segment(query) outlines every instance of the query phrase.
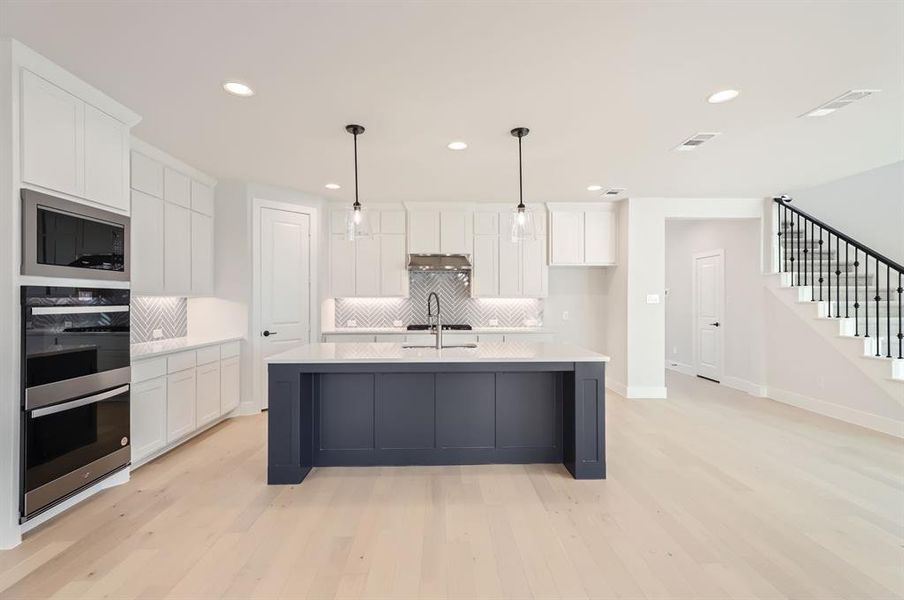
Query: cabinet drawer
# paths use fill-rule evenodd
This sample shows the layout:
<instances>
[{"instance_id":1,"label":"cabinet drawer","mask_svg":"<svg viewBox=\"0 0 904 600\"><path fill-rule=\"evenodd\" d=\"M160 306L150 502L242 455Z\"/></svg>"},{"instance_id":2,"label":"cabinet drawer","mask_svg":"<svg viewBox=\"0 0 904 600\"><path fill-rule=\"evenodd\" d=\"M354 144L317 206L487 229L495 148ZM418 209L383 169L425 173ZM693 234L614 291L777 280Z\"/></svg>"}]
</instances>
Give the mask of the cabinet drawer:
<instances>
[{"instance_id":1,"label":"cabinet drawer","mask_svg":"<svg viewBox=\"0 0 904 600\"><path fill-rule=\"evenodd\" d=\"M220 360L221 356L219 346L212 346L210 347L201 348L196 351L196 365L202 365L212 363Z\"/></svg>"},{"instance_id":2,"label":"cabinet drawer","mask_svg":"<svg viewBox=\"0 0 904 600\"><path fill-rule=\"evenodd\" d=\"M223 359L239 356L240 354L240 341L235 341L220 346L220 357Z\"/></svg>"},{"instance_id":3,"label":"cabinet drawer","mask_svg":"<svg viewBox=\"0 0 904 600\"><path fill-rule=\"evenodd\" d=\"M131 380L133 384L149 380L154 378L163 376L167 374L167 359L163 357L159 358L144 360L133 362L131 369Z\"/></svg>"},{"instance_id":4,"label":"cabinet drawer","mask_svg":"<svg viewBox=\"0 0 904 600\"><path fill-rule=\"evenodd\" d=\"M196 366L196 351L188 351L171 355L167 359L167 373L173 373L192 368Z\"/></svg>"}]
</instances>

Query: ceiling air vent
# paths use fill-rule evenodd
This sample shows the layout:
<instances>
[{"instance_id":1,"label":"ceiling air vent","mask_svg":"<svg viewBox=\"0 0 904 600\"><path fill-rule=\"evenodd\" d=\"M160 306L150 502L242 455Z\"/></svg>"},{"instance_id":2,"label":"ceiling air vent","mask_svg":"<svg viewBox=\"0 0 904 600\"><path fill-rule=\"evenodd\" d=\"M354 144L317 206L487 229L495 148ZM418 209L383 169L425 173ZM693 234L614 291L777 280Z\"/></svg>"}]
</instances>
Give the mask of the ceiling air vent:
<instances>
[{"instance_id":1,"label":"ceiling air vent","mask_svg":"<svg viewBox=\"0 0 904 600\"><path fill-rule=\"evenodd\" d=\"M609 197L613 197L621 195L625 192L625 188L608 188L603 192L603 196Z\"/></svg>"},{"instance_id":2,"label":"ceiling air vent","mask_svg":"<svg viewBox=\"0 0 904 600\"><path fill-rule=\"evenodd\" d=\"M860 89L858 90L850 90L839 96L799 116L802 117L820 117L825 116L856 101L861 100L881 91L876 89Z\"/></svg>"},{"instance_id":3,"label":"ceiling air vent","mask_svg":"<svg viewBox=\"0 0 904 600\"><path fill-rule=\"evenodd\" d=\"M694 150L699 146L708 141L721 134L720 132L702 132L694 135L683 142L674 149L677 151L690 151Z\"/></svg>"}]
</instances>

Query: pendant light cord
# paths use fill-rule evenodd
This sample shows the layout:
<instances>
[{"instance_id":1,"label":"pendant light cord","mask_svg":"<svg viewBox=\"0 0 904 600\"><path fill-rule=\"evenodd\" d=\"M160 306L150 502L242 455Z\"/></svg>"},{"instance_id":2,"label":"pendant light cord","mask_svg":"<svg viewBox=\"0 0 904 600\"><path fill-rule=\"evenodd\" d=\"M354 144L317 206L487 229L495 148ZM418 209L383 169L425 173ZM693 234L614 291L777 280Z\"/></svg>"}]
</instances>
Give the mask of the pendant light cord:
<instances>
[{"instance_id":1,"label":"pendant light cord","mask_svg":"<svg viewBox=\"0 0 904 600\"><path fill-rule=\"evenodd\" d=\"M355 206L360 206L358 192L358 171L357 148L357 133L353 133L354 141L354 162L355 184Z\"/></svg>"},{"instance_id":2,"label":"pendant light cord","mask_svg":"<svg viewBox=\"0 0 904 600\"><path fill-rule=\"evenodd\" d=\"M523 182L522 159L522 137L520 136L518 137L519 151L519 203L518 208L524 208L523 197Z\"/></svg>"}]
</instances>

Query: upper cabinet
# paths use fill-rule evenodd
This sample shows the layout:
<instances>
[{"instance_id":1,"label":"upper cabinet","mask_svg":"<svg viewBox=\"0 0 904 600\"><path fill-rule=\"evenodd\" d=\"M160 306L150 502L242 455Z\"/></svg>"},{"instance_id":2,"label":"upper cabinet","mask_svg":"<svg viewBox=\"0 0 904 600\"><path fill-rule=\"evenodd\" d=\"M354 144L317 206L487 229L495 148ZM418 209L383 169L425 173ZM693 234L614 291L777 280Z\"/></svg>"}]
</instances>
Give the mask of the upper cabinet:
<instances>
[{"instance_id":1,"label":"upper cabinet","mask_svg":"<svg viewBox=\"0 0 904 600\"><path fill-rule=\"evenodd\" d=\"M420 205L412 205L408 211L408 252L414 254L433 254L437 253L452 254L472 254L472 223L473 211L467 208L447 210Z\"/></svg>"},{"instance_id":2,"label":"upper cabinet","mask_svg":"<svg viewBox=\"0 0 904 600\"><path fill-rule=\"evenodd\" d=\"M540 298L548 296L548 270L546 256L546 226L545 209L534 208L535 236L531 239L516 242L511 239L511 209L498 210L480 209L474 214L474 224L471 293L473 297Z\"/></svg>"},{"instance_id":3,"label":"upper cabinet","mask_svg":"<svg viewBox=\"0 0 904 600\"><path fill-rule=\"evenodd\" d=\"M611 203L573 204L548 204L550 219L549 244L550 257L549 264L553 266L611 266L617 263L617 237L618 233L615 206Z\"/></svg>"},{"instance_id":4,"label":"upper cabinet","mask_svg":"<svg viewBox=\"0 0 904 600\"><path fill-rule=\"evenodd\" d=\"M131 153L132 221L132 288L137 295L209 296L214 294L214 180L139 140L132 140L133 148Z\"/></svg>"},{"instance_id":5,"label":"upper cabinet","mask_svg":"<svg viewBox=\"0 0 904 600\"><path fill-rule=\"evenodd\" d=\"M71 75L20 45L16 45L16 59L20 64L20 97L21 177L22 185L123 214L129 214L130 206L129 181L129 130L139 120L137 116Z\"/></svg>"},{"instance_id":6,"label":"upper cabinet","mask_svg":"<svg viewBox=\"0 0 904 600\"><path fill-rule=\"evenodd\" d=\"M367 217L370 221L373 236L349 241L345 235L346 210L335 210L330 212L330 255L329 264L330 296L335 297L399 297L408 295L408 277L407 266L405 212L402 208L367 208Z\"/></svg>"}]
</instances>

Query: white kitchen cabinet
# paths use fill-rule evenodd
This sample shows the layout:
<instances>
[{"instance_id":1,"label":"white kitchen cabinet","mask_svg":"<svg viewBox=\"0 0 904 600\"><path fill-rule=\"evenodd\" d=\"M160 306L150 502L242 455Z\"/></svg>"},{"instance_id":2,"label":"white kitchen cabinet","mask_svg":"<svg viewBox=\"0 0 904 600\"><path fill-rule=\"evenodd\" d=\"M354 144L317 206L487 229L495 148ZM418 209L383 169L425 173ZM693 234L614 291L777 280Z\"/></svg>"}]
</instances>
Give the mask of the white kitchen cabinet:
<instances>
[{"instance_id":1,"label":"white kitchen cabinet","mask_svg":"<svg viewBox=\"0 0 904 600\"><path fill-rule=\"evenodd\" d=\"M354 297L356 280L355 274L356 268L355 241L349 241L342 235L332 235L330 239L330 280L331 296L336 297Z\"/></svg>"},{"instance_id":2,"label":"white kitchen cabinet","mask_svg":"<svg viewBox=\"0 0 904 600\"><path fill-rule=\"evenodd\" d=\"M185 296L190 294L192 281L191 276L192 261L191 256L192 249L191 236L192 231L190 210L175 204L164 202L164 291L169 294Z\"/></svg>"},{"instance_id":3,"label":"white kitchen cabinet","mask_svg":"<svg viewBox=\"0 0 904 600\"><path fill-rule=\"evenodd\" d=\"M394 234L383 233L380 238L380 296L408 296L409 274L407 268L406 242L404 233Z\"/></svg>"},{"instance_id":4,"label":"white kitchen cabinet","mask_svg":"<svg viewBox=\"0 0 904 600\"><path fill-rule=\"evenodd\" d=\"M215 420L220 416L221 408L221 399L220 392L221 376L220 361L210 363L198 366L196 370L196 405L197 427L201 427Z\"/></svg>"},{"instance_id":5,"label":"white kitchen cabinet","mask_svg":"<svg viewBox=\"0 0 904 600\"><path fill-rule=\"evenodd\" d=\"M547 283L548 271L546 265L546 240L541 237L521 241L521 265L522 283L521 296L532 298L539 298L548 296Z\"/></svg>"},{"instance_id":6,"label":"white kitchen cabinet","mask_svg":"<svg viewBox=\"0 0 904 600\"><path fill-rule=\"evenodd\" d=\"M499 297L500 284L499 261L499 235L477 235L474 239L473 266L471 281L473 297Z\"/></svg>"},{"instance_id":7,"label":"white kitchen cabinet","mask_svg":"<svg viewBox=\"0 0 904 600\"><path fill-rule=\"evenodd\" d=\"M499 235L499 213L495 211L477 211L474 216L474 235Z\"/></svg>"},{"instance_id":8,"label":"white kitchen cabinet","mask_svg":"<svg viewBox=\"0 0 904 600\"><path fill-rule=\"evenodd\" d=\"M21 143L22 179L31 184L81 197L84 191L85 103L75 96L27 70L22 70Z\"/></svg>"},{"instance_id":9,"label":"white kitchen cabinet","mask_svg":"<svg viewBox=\"0 0 904 600\"><path fill-rule=\"evenodd\" d=\"M190 216L191 222L191 248L190 252L191 272L191 293L195 296L208 296L213 294L214 283L213 278L213 258L214 245L213 234L213 217L192 211Z\"/></svg>"},{"instance_id":10,"label":"white kitchen cabinet","mask_svg":"<svg viewBox=\"0 0 904 600\"><path fill-rule=\"evenodd\" d=\"M354 263L355 275L354 279L355 287L355 297L377 297L381 295L381 263L380 259L381 239L378 235L367 238L362 238L355 241L355 259Z\"/></svg>"},{"instance_id":11,"label":"white kitchen cabinet","mask_svg":"<svg viewBox=\"0 0 904 600\"><path fill-rule=\"evenodd\" d=\"M607 266L616 264L617 256L617 223L613 205L609 203L598 203L594 204L550 204L551 223L550 232L550 264L569 266Z\"/></svg>"},{"instance_id":12,"label":"white kitchen cabinet","mask_svg":"<svg viewBox=\"0 0 904 600\"><path fill-rule=\"evenodd\" d=\"M240 402L240 359L239 355L223 359L220 364L220 414L224 415L232 411L237 408Z\"/></svg>"},{"instance_id":13,"label":"white kitchen cabinet","mask_svg":"<svg viewBox=\"0 0 904 600\"><path fill-rule=\"evenodd\" d=\"M400 209L384 209L379 211L380 217L380 224L379 233L384 234L405 234L405 211Z\"/></svg>"},{"instance_id":14,"label":"white kitchen cabinet","mask_svg":"<svg viewBox=\"0 0 904 600\"><path fill-rule=\"evenodd\" d=\"M166 415L167 429L167 443L171 443L187 435L195 430L196 424L196 371L194 367L186 370L167 375L167 411Z\"/></svg>"},{"instance_id":15,"label":"white kitchen cabinet","mask_svg":"<svg viewBox=\"0 0 904 600\"><path fill-rule=\"evenodd\" d=\"M164 199L168 202L187 208L191 208L191 180L187 175L169 167L164 167Z\"/></svg>"},{"instance_id":16,"label":"white kitchen cabinet","mask_svg":"<svg viewBox=\"0 0 904 600\"><path fill-rule=\"evenodd\" d=\"M214 192L213 188L205 184L195 180L191 180L190 184L191 206L192 210L196 211L211 217L214 215Z\"/></svg>"},{"instance_id":17,"label":"white kitchen cabinet","mask_svg":"<svg viewBox=\"0 0 904 600\"><path fill-rule=\"evenodd\" d=\"M414 254L435 253L440 252L440 214L438 209L425 209L420 208L408 210L408 252Z\"/></svg>"},{"instance_id":18,"label":"white kitchen cabinet","mask_svg":"<svg viewBox=\"0 0 904 600\"><path fill-rule=\"evenodd\" d=\"M162 199L134 189L131 194L132 198L131 215L131 287L134 294L152 294L161 293L164 287L164 203Z\"/></svg>"},{"instance_id":19,"label":"white kitchen cabinet","mask_svg":"<svg viewBox=\"0 0 904 600\"><path fill-rule=\"evenodd\" d=\"M166 445L167 441L167 421L166 393L167 383L166 377L158 377L153 379L134 384L131 388L130 395L130 417L131 461L135 463L152 454Z\"/></svg>"},{"instance_id":20,"label":"white kitchen cabinet","mask_svg":"<svg viewBox=\"0 0 904 600\"><path fill-rule=\"evenodd\" d=\"M131 154L131 165L130 176L131 188L155 197L162 199L164 194L164 184L163 165L159 162L139 152L133 151Z\"/></svg>"},{"instance_id":21,"label":"white kitchen cabinet","mask_svg":"<svg viewBox=\"0 0 904 600\"><path fill-rule=\"evenodd\" d=\"M520 243L511 241L510 237L506 235L498 237L499 249L499 296L509 298L521 296L521 247Z\"/></svg>"},{"instance_id":22,"label":"white kitchen cabinet","mask_svg":"<svg viewBox=\"0 0 904 600\"><path fill-rule=\"evenodd\" d=\"M440 245L439 252L451 254L471 254L471 212L462 210L442 210L440 214Z\"/></svg>"},{"instance_id":23,"label":"white kitchen cabinet","mask_svg":"<svg viewBox=\"0 0 904 600\"><path fill-rule=\"evenodd\" d=\"M130 208L129 183L129 128L114 118L90 105L85 105L84 159L85 163L85 197L128 214Z\"/></svg>"}]
</instances>

